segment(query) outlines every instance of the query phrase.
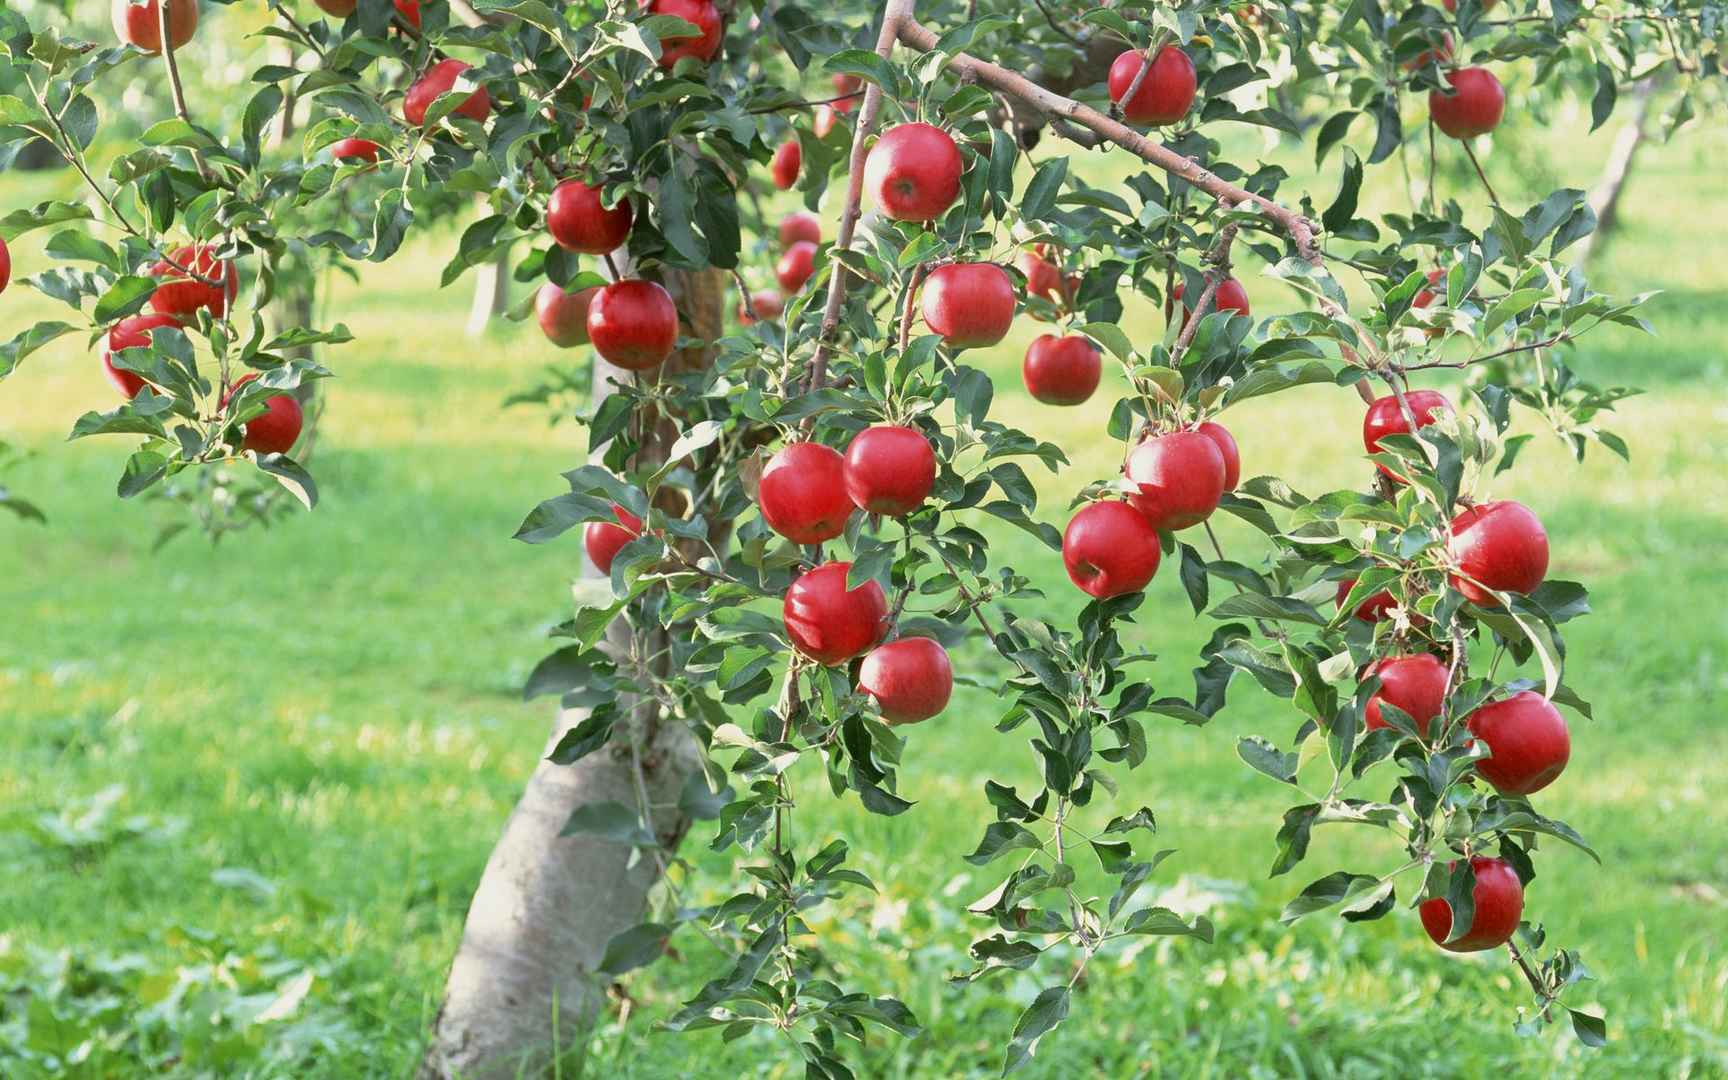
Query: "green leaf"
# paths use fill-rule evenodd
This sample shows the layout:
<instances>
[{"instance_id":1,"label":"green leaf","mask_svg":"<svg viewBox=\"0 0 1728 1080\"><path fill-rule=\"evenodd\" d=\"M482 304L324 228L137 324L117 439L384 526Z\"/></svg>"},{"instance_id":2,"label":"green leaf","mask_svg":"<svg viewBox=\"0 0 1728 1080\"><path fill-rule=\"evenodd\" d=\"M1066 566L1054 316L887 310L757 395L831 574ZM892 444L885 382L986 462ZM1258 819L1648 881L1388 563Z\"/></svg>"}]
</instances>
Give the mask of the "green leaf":
<instances>
[{"instance_id":1,"label":"green leaf","mask_svg":"<svg viewBox=\"0 0 1728 1080\"><path fill-rule=\"evenodd\" d=\"M672 927L659 923L644 923L619 933L609 941L599 965L599 970L608 974L617 975L645 966L663 954L672 932Z\"/></svg>"},{"instance_id":2,"label":"green leaf","mask_svg":"<svg viewBox=\"0 0 1728 1080\"><path fill-rule=\"evenodd\" d=\"M1209 611L1211 617L1223 620L1244 617L1250 618L1301 622L1316 626L1325 626L1328 621L1315 607L1292 597L1276 597L1250 593L1242 593L1228 598Z\"/></svg>"},{"instance_id":3,"label":"green leaf","mask_svg":"<svg viewBox=\"0 0 1728 1080\"><path fill-rule=\"evenodd\" d=\"M1016 849L1037 848L1041 845L1038 837L1023 826L1013 822L998 821L988 825L975 851L963 857L969 863L976 866L986 865L1003 854Z\"/></svg>"},{"instance_id":4,"label":"green leaf","mask_svg":"<svg viewBox=\"0 0 1728 1080\"><path fill-rule=\"evenodd\" d=\"M142 450L133 454L128 460L117 486L117 492L120 498L131 498L152 486L166 475L168 461L162 454L147 450Z\"/></svg>"},{"instance_id":5,"label":"green leaf","mask_svg":"<svg viewBox=\"0 0 1728 1080\"><path fill-rule=\"evenodd\" d=\"M1300 756L1293 752L1282 752L1268 740L1260 736L1244 736L1239 739L1237 747L1238 754L1248 765L1278 781L1294 785Z\"/></svg>"},{"instance_id":6,"label":"green leaf","mask_svg":"<svg viewBox=\"0 0 1728 1080\"><path fill-rule=\"evenodd\" d=\"M40 322L21 332L9 341L0 346L0 380L10 374L27 355L77 328L70 324L54 321Z\"/></svg>"},{"instance_id":7,"label":"green leaf","mask_svg":"<svg viewBox=\"0 0 1728 1080\"><path fill-rule=\"evenodd\" d=\"M1613 70L1606 64L1598 62L1595 69L1597 85L1591 104L1592 122L1590 131L1594 132L1612 115L1617 101L1617 78Z\"/></svg>"},{"instance_id":8,"label":"green leaf","mask_svg":"<svg viewBox=\"0 0 1728 1080\"><path fill-rule=\"evenodd\" d=\"M1026 1064L1035 1054L1039 1041L1068 1017L1070 1006L1070 991L1066 984L1045 988L1021 1015L1016 1023L1003 1065L1003 1074L1006 1075Z\"/></svg>"},{"instance_id":9,"label":"green leaf","mask_svg":"<svg viewBox=\"0 0 1728 1080\"><path fill-rule=\"evenodd\" d=\"M571 765L606 745L611 737L616 711L607 709L595 709L580 721L565 731L547 759L558 765Z\"/></svg>"},{"instance_id":10,"label":"green leaf","mask_svg":"<svg viewBox=\"0 0 1728 1080\"><path fill-rule=\"evenodd\" d=\"M270 475L308 510L315 509L318 497L315 483L309 473L290 457L279 453L259 455L257 462L259 469Z\"/></svg>"},{"instance_id":11,"label":"green leaf","mask_svg":"<svg viewBox=\"0 0 1728 1080\"><path fill-rule=\"evenodd\" d=\"M159 283L156 279L147 276L129 275L120 278L98 299L93 312L93 319L99 323L107 323L135 313L141 309Z\"/></svg>"},{"instance_id":12,"label":"green leaf","mask_svg":"<svg viewBox=\"0 0 1728 1080\"><path fill-rule=\"evenodd\" d=\"M642 847L657 847L659 841L642 826L635 810L615 801L603 801L584 804L572 812L560 832L559 836L592 835L608 841Z\"/></svg>"},{"instance_id":13,"label":"green leaf","mask_svg":"<svg viewBox=\"0 0 1728 1080\"><path fill-rule=\"evenodd\" d=\"M1567 1010L1571 1019L1576 1037L1589 1048L1600 1048L1607 1043L1607 1031L1605 1019L1568 1007Z\"/></svg>"},{"instance_id":14,"label":"green leaf","mask_svg":"<svg viewBox=\"0 0 1728 1080\"><path fill-rule=\"evenodd\" d=\"M1067 176L1068 161L1066 157L1045 159L1028 182L1020 207L1021 216L1028 221L1042 220L1054 209L1056 198Z\"/></svg>"},{"instance_id":15,"label":"green leaf","mask_svg":"<svg viewBox=\"0 0 1728 1080\"><path fill-rule=\"evenodd\" d=\"M1280 921L1286 925L1292 924L1304 916L1333 906L1352 896L1361 894L1379 885L1378 878L1341 871L1337 871L1315 881L1302 890L1300 894L1287 903L1280 916Z\"/></svg>"}]
</instances>

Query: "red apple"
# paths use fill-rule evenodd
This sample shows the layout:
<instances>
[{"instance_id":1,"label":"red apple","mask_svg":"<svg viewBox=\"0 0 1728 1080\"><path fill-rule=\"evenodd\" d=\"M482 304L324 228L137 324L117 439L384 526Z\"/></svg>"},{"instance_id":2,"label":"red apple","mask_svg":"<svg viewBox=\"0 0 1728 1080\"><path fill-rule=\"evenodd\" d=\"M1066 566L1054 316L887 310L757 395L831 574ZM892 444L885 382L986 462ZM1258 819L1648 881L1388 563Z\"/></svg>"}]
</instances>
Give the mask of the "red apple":
<instances>
[{"instance_id":1,"label":"red apple","mask_svg":"<svg viewBox=\"0 0 1728 1080\"><path fill-rule=\"evenodd\" d=\"M620 504L613 503L612 510L617 523L600 521L590 522L585 526L583 537L585 550L591 562L603 574L609 574L618 551L642 534L643 523L641 519Z\"/></svg>"},{"instance_id":2,"label":"red apple","mask_svg":"<svg viewBox=\"0 0 1728 1080\"><path fill-rule=\"evenodd\" d=\"M420 10L419 0L393 0L393 6L403 20L417 31L422 28L422 18Z\"/></svg>"},{"instance_id":3,"label":"red apple","mask_svg":"<svg viewBox=\"0 0 1728 1080\"><path fill-rule=\"evenodd\" d=\"M1365 709L1365 728L1370 731L1391 726L1381 716L1380 702L1389 703L1409 715L1424 738L1431 734L1432 720L1443 712L1447 688L1447 667L1432 655L1424 653L1408 656L1384 658L1367 668L1366 675L1378 675L1382 685L1370 698Z\"/></svg>"},{"instance_id":4,"label":"red apple","mask_svg":"<svg viewBox=\"0 0 1728 1080\"><path fill-rule=\"evenodd\" d=\"M1074 275L1064 275L1058 265L1050 260L1048 246L1040 244L1019 254L1016 265L1027 278L1027 291L1029 295L1041 297L1063 308L1068 305L1078 284L1078 278Z\"/></svg>"},{"instance_id":5,"label":"red apple","mask_svg":"<svg viewBox=\"0 0 1728 1080\"><path fill-rule=\"evenodd\" d=\"M860 668L857 690L874 698L883 717L890 725L918 723L939 715L947 705L953 689L953 674L948 654L940 643L928 638L908 637L877 647L866 656Z\"/></svg>"},{"instance_id":6,"label":"red apple","mask_svg":"<svg viewBox=\"0 0 1728 1080\"><path fill-rule=\"evenodd\" d=\"M815 109L813 117L813 131L818 139L826 139L837 123L837 112L831 105L823 104Z\"/></svg>"},{"instance_id":7,"label":"red apple","mask_svg":"<svg viewBox=\"0 0 1728 1080\"><path fill-rule=\"evenodd\" d=\"M459 76L471 68L468 64L456 59L446 59L433 64L407 91L403 106L404 116L408 123L417 127L424 126L427 112L440 96L453 89ZM484 123L490 114L491 104L489 94L484 86L478 86L453 112L479 123Z\"/></svg>"},{"instance_id":8,"label":"red apple","mask_svg":"<svg viewBox=\"0 0 1728 1080\"><path fill-rule=\"evenodd\" d=\"M844 457L844 482L847 495L856 506L870 513L902 518L915 511L926 499L934 483L937 467L934 451L923 433L912 427L893 425L878 425L866 429L853 437Z\"/></svg>"},{"instance_id":9,"label":"red apple","mask_svg":"<svg viewBox=\"0 0 1728 1080\"><path fill-rule=\"evenodd\" d=\"M242 439L241 448L261 454L286 453L292 448L301 433L303 422L303 412L299 401L288 392L269 396L265 402L265 412L245 422L242 426ZM221 404L225 409L229 401L243 386L257 377L256 373L248 373L237 380L222 399Z\"/></svg>"},{"instance_id":10,"label":"red apple","mask_svg":"<svg viewBox=\"0 0 1728 1080\"><path fill-rule=\"evenodd\" d=\"M801 147L796 137L792 136L783 141L773 156L770 167L770 174L775 186L781 190L790 190L798 180L802 162Z\"/></svg>"},{"instance_id":11,"label":"red apple","mask_svg":"<svg viewBox=\"0 0 1728 1080\"><path fill-rule=\"evenodd\" d=\"M9 282L11 270L11 259L8 248L3 238L0 238L0 293L3 293Z\"/></svg>"},{"instance_id":12,"label":"red apple","mask_svg":"<svg viewBox=\"0 0 1728 1080\"><path fill-rule=\"evenodd\" d=\"M855 508L846 491L845 464L841 454L833 448L815 442L797 442L785 446L772 457L764 468L759 482L757 499L764 520L774 531L798 544L817 544L840 536Z\"/></svg>"},{"instance_id":13,"label":"red apple","mask_svg":"<svg viewBox=\"0 0 1728 1080\"><path fill-rule=\"evenodd\" d=\"M1451 576L1451 584L1473 603L1486 606L1498 604L1488 589L1528 594L1543 582L1550 554L1546 534L1538 518L1526 507L1514 501L1499 501L1476 505L1458 514L1451 524L1448 551L1459 572Z\"/></svg>"},{"instance_id":14,"label":"red apple","mask_svg":"<svg viewBox=\"0 0 1728 1080\"><path fill-rule=\"evenodd\" d=\"M1377 399L1369 405L1363 421L1363 440L1366 450L1370 453L1380 452L1380 440L1388 435L1411 434L1412 430L1396 395L1387 395ZM1417 390L1404 393L1404 400L1418 429L1432 424L1453 411L1453 406L1443 393L1430 390ZM1377 465L1378 470L1397 483L1405 483L1404 477L1382 465Z\"/></svg>"},{"instance_id":15,"label":"red apple","mask_svg":"<svg viewBox=\"0 0 1728 1080\"><path fill-rule=\"evenodd\" d=\"M633 208L628 198L620 198L615 206L608 208L603 204L601 189L576 179L567 179L556 186L548 202L545 225L555 241L565 249L591 255L604 255L623 245L629 236L633 220Z\"/></svg>"},{"instance_id":16,"label":"red apple","mask_svg":"<svg viewBox=\"0 0 1728 1080\"><path fill-rule=\"evenodd\" d=\"M330 150L333 160L340 162L352 162L375 163L378 159L380 148L378 144L370 140L354 137L349 137L330 144Z\"/></svg>"},{"instance_id":17,"label":"red apple","mask_svg":"<svg viewBox=\"0 0 1728 1080\"><path fill-rule=\"evenodd\" d=\"M831 80L837 100L832 102L832 106L835 111L843 114L851 111L860 102L863 85L862 77L846 74L834 74Z\"/></svg>"},{"instance_id":18,"label":"red apple","mask_svg":"<svg viewBox=\"0 0 1728 1080\"><path fill-rule=\"evenodd\" d=\"M1353 614L1355 618L1362 622L1375 623L1387 618L1391 609L1398 606L1396 599L1389 590L1382 590L1371 595L1360 603ZM1340 608L1358 579L1350 578L1339 582L1335 602Z\"/></svg>"},{"instance_id":19,"label":"red apple","mask_svg":"<svg viewBox=\"0 0 1728 1080\"><path fill-rule=\"evenodd\" d=\"M1102 355L1089 339L1079 335L1060 336L1045 334L1034 339L1026 353L1022 368L1023 383L1031 396L1040 402L1056 405L1078 405L1089 399L1101 381Z\"/></svg>"},{"instance_id":20,"label":"red apple","mask_svg":"<svg viewBox=\"0 0 1728 1080\"><path fill-rule=\"evenodd\" d=\"M1211 439L1218 448L1224 464L1224 491L1229 492L1235 490L1240 478L1240 458L1239 449L1231 433L1219 423L1208 421L1199 425L1195 430Z\"/></svg>"},{"instance_id":21,"label":"red apple","mask_svg":"<svg viewBox=\"0 0 1728 1080\"><path fill-rule=\"evenodd\" d=\"M112 0L111 21L116 35L120 41L134 46L147 53L155 54L161 51L160 26L160 11L158 0L134 3L129 0ZM169 0L168 14L171 45L176 51L188 44L194 35L198 20L197 0Z\"/></svg>"},{"instance_id":22,"label":"red apple","mask_svg":"<svg viewBox=\"0 0 1728 1080\"><path fill-rule=\"evenodd\" d=\"M1456 942L1444 943L1452 928L1452 910L1443 896L1424 901L1419 908L1419 916L1425 930L1433 941L1450 952L1472 952L1495 948L1509 941L1520 925L1523 903L1523 885L1512 867L1505 859L1477 857L1470 860L1474 876L1472 895L1474 911L1469 929Z\"/></svg>"},{"instance_id":23,"label":"red apple","mask_svg":"<svg viewBox=\"0 0 1728 1080\"><path fill-rule=\"evenodd\" d=\"M1505 90L1494 74L1485 68L1469 67L1446 72L1446 80L1456 93L1449 95L1439 90L1431 90L1429 98L1431 116L1436 126L1444 133L1456 139L1465 139L1493 131L1500 121L1505 107Z\"/></svg>"},{"instance_id":24,"label":"red apple","mask_svg":"<svg viewBox=\"0 0 1728 1080\"><path fill-rule=\"evenodd\" d=\"M776 290L759 290L750 295L750 303L747 305L741 301L738 307L737 320L741 326L751 326L759 319L772 321L780 317L784 309L784 296ZM757 317L752 317L750 311L753 306Z\"/></svg>"},{"instance_id":25,"label":"red apple","mask_svg":"<svg viewBox=\"0 0 1728 1080\"><path fill-rule=\"evenodd\" d=\"M1244 316L1251 316L1251 310L1245 288L1240 281L1232 277L1226 277L1213 291L1212 311L1232 311ZM1179 279L1175 284L1171 295L1176 302L1182 302L1185 294L1185 282Z\"/></svg>"},{"instance_id":26,"label":"red apple","mask_svg":"<svg viewBox=\"0 0 1728 1080\"><path fill-rule=\"evenodd\" d=\"M182 327L180 321L172 316L159 314L139 314L120 319L108 332L102 358L105 375L127 399L133 398L146 383L144 378L133 372L115 367L112 361L112 354L128 348L149 347L153 329L167 326Z\"/></svg>"},{"instance_id":27,"label":"red apple","mask_svg":"<svg viewBox=\"0 0 1728 1080\"><path fill-rule=\"evenodd\" d=\"M1439 296L1435 289L1442 281L1446 274L1446 269L1433 269L1426 273L1426 279L1429 287L1419 290L1412 299L1411 308L1416 309L1422 309L1431 305Z\"/></svg>"},{"instance_id":28,"label":"red apple","mask_svg":"<svg viewBox=\"0 0 1728 1080\"><path fill-rule=\"evenodd\" d=\"M782 218L779 225L779 240L783 250L801 241L819 246L822 238L821 222L814 213L806 211L797 211Z\"/></svg>"},{"instance_id":29,"label":"red apple","mask_svg":"<svg viewBox=\"0 0 1728 1080\"><path fill-rule=\"evenodd\" d=\"M930 329L943 337L944 343L952 348L988 347L999 342L1007 335L1015 312L1016 296L1012 281L1001 267L993 263L955 263L943 266L930 273L923 286L921 308L924 320Z\"/></svg>"},{"instance_id":30,"label":"red apple","mask_svg":"<svg viewBox=\"0 0 1728 1080\"><path fill-rule=\"evenodd\" d=\"M807 241L800 241L793 244L782 254L775 267L776 278L782 289L789 294L798 292L814 273L817 245Z\"/></svg>"},{"instance_id":31,"label":"red apple","mask_svg":"<svg viewBox=\"0 0 1728 1080\"><path fill-rule=\"evenodd\" d=\"M1063 535L1062 555L1069 577L1078 588L1096 598L1104 599L1141 590L1152 580L1158 568L1161 555L1158 534L1141 514L1125 503L1113 499L1091 503L1080 509L1070 521Z\"/></svg>"},{"instance_id":32,"label":"red apple","mask_svg":"<svg viewBox=\"0 0 1728 1080\"><path fill-rule=\"evenodd\" d=\"M1131 101L1122 101L1146 61L1140 49L1122 52L1112 64L1108 76L1108 88L1111 100L1119 106L1125 120L1132 124L1168 125L1178 122L1188 113L1196 97L1197 83L1195 67L1186 53L1176 45L1166 45L1161 49Z\"/></svg>"},{"instance_id":33,"label":"red apple","mask_svg":"<svg viewBox=\"0 0 1728 1080\"><path fill-rule=\"evenodd\" d=\"M1177 431L1144 440L1130 452L1123 472L1139 489L1127 499L1155 529L1181 530L1204 522L1215 510L1224 491L1225 461L1218 445L1208 436L1196 431Z\"/></svg>"},{"instance_id":34,"label":"red apple","mask_svg":"<svg viewBox=\"0 0 1728 1080\"><path fill-rule=\"evenodd\" d=\"M345 18L356 10L358 0L315 0L316 6L328 14L340 18Z\"/></svg>"},{"instance_id":35,"label":"red apple","mask_svg":"<svg viewBox=\"0 0 1728 1080\"><path fill-rule=\"evenodd\" d=\"M1476 762L1476 771L1504 794L1525 796L1545 788L1561 775L1570 757L1570 737L1564 718L1548 700L1534 691L1525 691L1503 700L1483 705L1471 714L1466 723L1471 733L1487 745L1493 756Z\"/></svg>"},{"instance_id":36,"label":"red apple","mask_svg":"<svg viewBox=\"0 0 1728 1080\"><path fill-rule=\"evenodd\" d=\"M568 293L559 285L548 281L537 291L535 305L536 319L546 338L561 349L590 343L587 320L591 304L601 287L595 286Z\"/></svg>"},{"instance_id":37,"label":"red apple","mask_svg":"<svg viewBox=\"0 0 1728 1080\"><path fill-rule=\"evenodd\" d=\"M805 573L792 583L783 603L783 621L792 644L808 657L824 665L840 664L874 647L885 631L888 613L887 601L879 584L872 579L851 590L845 589L850 562L830 562Z\"/></svg>"},{"instance_id":38,"label":"red apple","mask_svg":"<svg viewBox=\"0 0 1728 1080\"><path fill-rule=\"evenodd\" d=\"M602 358L618 367L633 371L645 371L658 366L672 355L678 335L678 315L672 298L659 283L633 279L613 283L600 289L590 302L587 324L588 335L593 346Z\"/></svg>"},{"instance_id":39,"label":"red apple","mask_svg":"<svg viewBox=\"0 0 1728 1080\"><path fill-rule=\"evenodd\" d=\"M692 57L705 63L712 60L721 47L723 35L722 19L716 5L708 0L648 0L644 7L648 14L673 16L695 25L700 33L694 36L677 36L661 39L662 54L659 63L662 68L672 68L681 58Z\"/></svg>"},{"instance_id":40,"label":"red apple","mask_svg":"<svg viewBox=\"0 0 1728 1080\"><path fill-rule=\"evenodd\" d=\"M895 221L931 221L941 216L959 196L963 161L955 142L946 132L925 122L900 124L881 135L867 157L864 183L882 213Z\"/></svg>"},{"instance_id":41,"label":"red apple","mask_svg":"<svg viewBox=\"0 0 1728 1080\"><path fill-rule=\"evenodd\" d=\"M216 258L214 245L197 244L171 249L166 258L149 267L147 274L167 280L153 291L149 304L155 312L191 321L198 308L208 308L217 319L224 316L237 293L238 275L232 263ZM221 281L221 285L213 285L186 275L185 270L207 281Z\"/></svg>"}]
</instances>

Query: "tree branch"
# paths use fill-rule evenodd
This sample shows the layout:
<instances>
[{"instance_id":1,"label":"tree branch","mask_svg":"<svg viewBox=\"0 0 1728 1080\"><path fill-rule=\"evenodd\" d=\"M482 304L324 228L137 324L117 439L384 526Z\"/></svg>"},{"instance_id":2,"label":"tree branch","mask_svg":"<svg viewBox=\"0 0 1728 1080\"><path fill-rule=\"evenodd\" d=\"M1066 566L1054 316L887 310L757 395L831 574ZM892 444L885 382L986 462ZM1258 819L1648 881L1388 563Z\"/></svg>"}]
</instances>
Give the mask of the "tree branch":
<instances>
[{"instance_id":1,"label":"tree branch","mask_svg":"<svg viewBox=\"0 0 1728 1080\"><path fill-rule=\"evenodd\" d=\"M176 116L190 126L191 120L175 56L170 23L171 5L167 0L161 0L158 4L157 17L161 53L166 71ZM210 177L202 157L197 149L193 148L189 150L200 177L207 181Z\"/></svg>"},{"instance_id":2,"label":"tree branch","mask_svg":"<svg viewBox=\"0 0 1728 1080\"><path fill-rule=\"evenodd\" d=\"M1213 301L1218 287L1227 276L1230 266L1230 250L1238 230L1237 223L1229 223L1222 228L1213 247L1204 258L1210 268L1205 272L1204 286L1172 347L1170 366L1177 367L1194 336L1201 319Z\"/></svg>"}]
</instances>

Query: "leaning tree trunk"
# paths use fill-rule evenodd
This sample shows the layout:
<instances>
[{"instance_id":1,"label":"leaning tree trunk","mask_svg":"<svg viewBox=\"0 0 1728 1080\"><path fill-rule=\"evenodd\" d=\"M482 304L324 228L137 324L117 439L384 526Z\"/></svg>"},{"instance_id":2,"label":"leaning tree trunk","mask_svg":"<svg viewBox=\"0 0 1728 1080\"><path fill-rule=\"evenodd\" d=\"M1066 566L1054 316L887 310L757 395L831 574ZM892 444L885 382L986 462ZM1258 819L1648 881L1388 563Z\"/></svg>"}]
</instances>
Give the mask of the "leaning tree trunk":
<instances>
[{"instance_id":1,"label":"leaning tree trunk","mask_svg":"<svg viewBox=\"0 0 1728 1080\"><path fill-rule=\"evenodd\" d=\"M469 336L479 336L484 333L491 320L505 312L509 305L509 248L500 249L492 259L476 268L475 285L466 331Z\"/></svg>"},{"instance_id":2,"label":"leaning tree trunk","mask_svg":"<svg viewBox=\"0 0 1728 1080\"><path fill-rule=\"evenodd\" d=\"M1631 176L1636 156L1648 138L1646 127L1653 96L1653 80L1645 79L1635 88L1636 104L1631 117L1618 133L1598 183L1589 196L1589 202L1598 219L1596 229L1585 240L1579 259L1582 263L1597 254L1619 223L1618 209L1622 196Z\"/></svg>"},{"instance_id":3,"label":"leaning tree trunk","mask_svg":"<svg viewBox=\"0 0 1728 1080\"><path fill-rule=\"evenodd\" d=\"M675 850L690 823L677 809L685 781L700 766L695 741L679 723L655 724L652 706L639 702L630 710L634 732L620 732L611 747L567 767L540 761L492 853L473 898L446 991L421 1068L422 1080L485 1080L543 1075L556 1060L578 1050L605 994L594 975L608 943L617 934L640 923L658 874L654 859L632 858L633 848L587 835L559 836L572 812L585 804L609 801L636 806L635 767L628 738L647 736L639 749L654 832L668 852ZM719 338L723 274L710 270L699 273L668 272L666 283L695 336L709 341ZM639 460L661 462L676 432L662 429L646 442ZM586 713L570 709L557 716L546 750ZM667 362L683 368L705 365L712 350L692 348ZM630 377L596 359L596 402L611 380Z\"/></svg>"}]
</instances>

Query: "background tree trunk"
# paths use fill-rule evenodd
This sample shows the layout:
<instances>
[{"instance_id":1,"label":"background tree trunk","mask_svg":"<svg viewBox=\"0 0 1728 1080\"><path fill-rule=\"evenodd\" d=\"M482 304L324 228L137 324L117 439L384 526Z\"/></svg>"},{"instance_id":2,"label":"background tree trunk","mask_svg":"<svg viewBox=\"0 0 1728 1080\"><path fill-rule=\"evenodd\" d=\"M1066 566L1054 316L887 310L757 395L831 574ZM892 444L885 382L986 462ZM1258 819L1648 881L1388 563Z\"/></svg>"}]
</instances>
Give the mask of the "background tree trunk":
<instances>
[{"instance_id":1,"label":"background tree trunk","mask_svg":"<svg viewBox=\"0 0 1728 1080\"><path fill-rule=\"evenodd\" d=\"M500 250L492 260L477 267L475 271L475 286L467 327L468 336L479 336L484 333L490 321L507 310L510 296L509 251L507 247Z\"/></svg>"},{"instance_id":2,"label":"background tree trunk","mask_svg":"<svg viewBox=\"0 0 1728 1080\"><path fill-rule=\"evenodd\" d=\"M1632 173L1637 154L1647 140L1646 125L1653 98L1653 81L1648 79L1638 83L1635 92L1636 102L1631 116L1618 133L1598 183L1590 193L1589 202L1597 217L1597 228L1586 240L1578 261L1585 262L1597 255L1618 224L1618 206Z\"/></svg>"},{"instance_id":3,"label":"background tree trunk","mask_svg":"<svg viewBox=\"0 0 1728 1080\"><path fill-rule=\"evenodd\" d=\"M587 835L559 836L573 810L596 801L637 805L629 738L642 738L640 753L654 832L667 852L674 851L690 824L677 807L687 778L699 768L699 748L682 724L656 724L652 706L639 703L631 709L633 732L620 732L612 746L568 767L540 761L491 855L475 893L421 1070L422 1080L491 1080L544 1074L556 1059L577 1054L605 993L594 974L612 937L640 923L659 873L654 859L632 855L632 848ZM718 269L694 273L668 272L665 282L695 335L709 341L719 337L725 277ZM631 377L595 358L595 403L601 401L611 380ZM657 431L638 457L660 462L677 432ZM683 368L703 366L712 359L711 349L695 349L674 356L668 363ZM548 753L566 729L583 719L584 710L561 712L545 748ZM621 621L612 627L624 640L609 636L608 647L615 650L629 639Z\"/></svg>"}]
</instances>

